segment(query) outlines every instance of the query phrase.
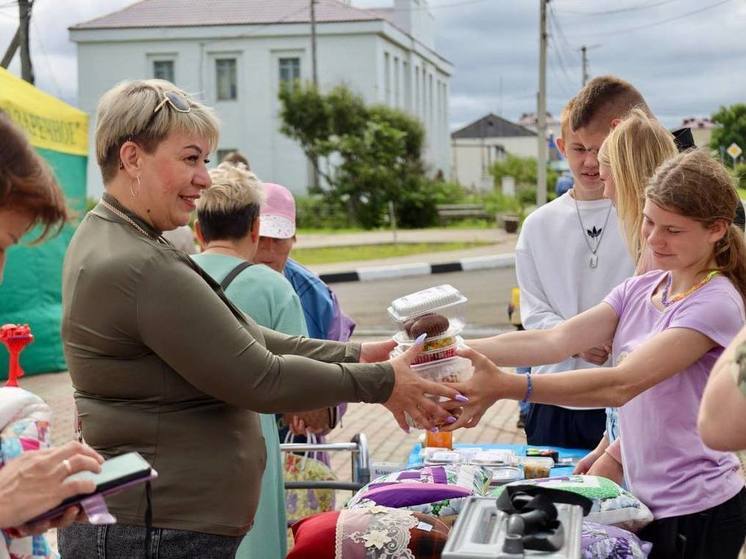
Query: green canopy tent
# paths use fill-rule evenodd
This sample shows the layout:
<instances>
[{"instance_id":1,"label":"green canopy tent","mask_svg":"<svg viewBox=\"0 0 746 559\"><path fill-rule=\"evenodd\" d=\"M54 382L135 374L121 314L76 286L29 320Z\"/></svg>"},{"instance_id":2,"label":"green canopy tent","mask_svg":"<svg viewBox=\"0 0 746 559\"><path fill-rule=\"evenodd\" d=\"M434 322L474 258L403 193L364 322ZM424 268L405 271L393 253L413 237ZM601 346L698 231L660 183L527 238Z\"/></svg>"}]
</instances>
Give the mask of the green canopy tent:
<instances>
[{"instance_id":1,"label":"green canopy tent","mask_svg":"<svg viewBox=\"0 0 746 559\"><path fill-rule=\"evenodd\" d=\"M74 230L74 225L67 225L59 235L39 245L33 245L23 241L9 251L3 282L0 286L0 324L15 323L28 323L36 340L21 353L21 365L27 374L66 370L60 334L61 310L61 276L64 253ZM85 113L43 92L0 67L0 108L26 133L29 140L38 152L51 166L66 195L69 208L82 217L85 208L88 118ZM0 352L0 378L7 378L7 353L4 348ZM23 240L31 242L35 237L33 230Z\"/></svg>"}]
</instances>

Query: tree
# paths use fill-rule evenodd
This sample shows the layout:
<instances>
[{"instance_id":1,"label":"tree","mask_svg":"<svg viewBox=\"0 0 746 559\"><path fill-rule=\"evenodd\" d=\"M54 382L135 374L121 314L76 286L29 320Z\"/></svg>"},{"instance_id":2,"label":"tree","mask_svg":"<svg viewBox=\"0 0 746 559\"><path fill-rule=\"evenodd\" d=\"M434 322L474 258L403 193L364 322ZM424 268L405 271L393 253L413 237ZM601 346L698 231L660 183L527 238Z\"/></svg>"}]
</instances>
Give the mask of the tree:
<instances>
[{"instance_id":1,"label":"tree","mask_svg":"<svg viewBox=\"0 0 746 559\"><path fill-rule=\"evenodd\" d=\"M280 93L282 132L298 142L327 185L320 192L334 203L343 202L361 226L368 228L380 227L384 222L389 201L393 201L399 214L399 224L404 227L431 225L436 219L434 202L424 194L433 186L425 176L421 155L424 138L424 129L418 121L401 111L383 106L367 106L362 99L343 86L338 86L325 95L312 85L295 84L282 88Z\"/></svg>"},{"instance_id":2,"label":"tree","mask_svg":"<svg viewBox=\"0 0 746 559\"><path fill-rule=\"evenodd\" d=\"M536 197L536 157L522 157L518 155L508 154L504 160L495 162L489 170L495 180L495 187L499 188L502 183L502 177L513 177L517 186L522 188L522 190L527 191L533 190L533 197ZM547 184L552 191L557 178L557 171L547 168Z\"/></svg>"},{"instance_id":3,"label":"tree","mask_svg":"<svg viewBox=\"0 0 746 559\"><path fill-rule=\"evenodd\" d=\"M710 142L710 148L719 152L721 148L726 148L733 143L738 144L742 149L746 151L746 104L742 103L738 103L728 107L722 106L712 117L712 121L719 125L713 131Z\"/></svg>"}]
</instances>

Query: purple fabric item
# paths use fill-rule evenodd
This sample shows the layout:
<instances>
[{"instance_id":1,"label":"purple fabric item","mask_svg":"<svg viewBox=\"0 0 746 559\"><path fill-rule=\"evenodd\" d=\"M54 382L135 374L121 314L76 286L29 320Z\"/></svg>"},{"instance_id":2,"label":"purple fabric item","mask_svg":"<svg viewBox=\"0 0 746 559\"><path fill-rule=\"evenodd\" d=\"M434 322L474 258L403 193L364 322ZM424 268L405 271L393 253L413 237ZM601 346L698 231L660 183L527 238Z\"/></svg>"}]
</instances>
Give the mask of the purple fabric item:
<instances>
[{"instance_id":1,"label":"purple fabric item","mask_svg":"<svg viewBox=\"0 0 746 559\"><path fill-rule=\"evenodd\" d=\"M581 546L583 559L597 559L601 558L622 559L641 559L646 558L653 547L650 543L639 539L635 534L617 527L600 524L584 520L582 528L582 535Z\"/></svg>"},{"instance_id":2,"label":"purple fabric item","mask_svg":"<svg viewBox=\"0 0 746 559\"><path fill-rule=\"evenodd\" d=\"M429 503L433 503L448 499L468 497L473 493L469 490L459 486L450 486L438 484L405 482L401 483L383 484L371 489L363 496L379 505L395 508L399 508Z\"/></svg>"},{"instance_id":3,"label":"purple fabric item","mask_svg":"<svg viewBox=\"0 0 746 559\"><path fill-rule=\"evenodd\" d=\"M743 488L744 482L739 472L739 462L734 454L715 451L705 446L697 431L697 415L705 385L714 363L744 324L744 307L740 295L728 279L719 275L689 296L661 311L652 304L651 297L655 289L666 277L667 272L654 271L627 280L615 288L604 300L618 313L619 319L613 342L613 360L617 365L631 352L658 333L670 328L685 328L700 332L718 344L693 365L640 394L619 409L621 432L622 456L626 482L632 493L650 508L656 519L695 513L718 505L733 497Z\"/></svg>"},{"instance_id":4,"label":"purple fabric item","mask_svg":"<svg viewBox=\"0 0 746 559\"><path fill-rule=\"evenodd\" d=\"M356 324L350 317L343 313L335 294L330 288L329 293L331 298L333 307L333 315L331 321L328 326L327 338L331 340L344 341L348 341L351 337L354 331Z\"/></svg>"},{"instance_id":5,"label":"purple fabric item","mask_svg":"<svg viewBox=\"0 0 746 559\"><path fill-rule=\"evenodd\" d=\"M434 482L440 484L447 484L447 476L445 470L446 469L441 466L430 467L430 471Z\"/></svg>"},{"instance_id":6,"label":"purple fabric item","mask_svg":"<svg viewBox=\"0 0 746 559\"><path fill-rule=\"evenodd\" d=\"M399 481L400 480L409 479L420 479L421 476L419 471L415 471L410 470L406 471L402 471L398 476Z\"/></svg>"}]
</instances>

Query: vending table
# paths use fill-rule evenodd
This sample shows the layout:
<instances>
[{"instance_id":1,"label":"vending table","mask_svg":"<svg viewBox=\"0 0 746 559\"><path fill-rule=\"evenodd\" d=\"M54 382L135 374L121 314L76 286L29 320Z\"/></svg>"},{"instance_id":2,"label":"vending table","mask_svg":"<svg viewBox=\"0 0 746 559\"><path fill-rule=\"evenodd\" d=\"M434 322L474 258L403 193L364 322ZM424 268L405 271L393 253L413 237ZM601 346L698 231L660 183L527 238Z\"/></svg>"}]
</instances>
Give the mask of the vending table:
<instances>
[{"instance_id":1,"label":"vending table","mask_svg":"<svg viewBox=\"0 0 746 559\"><path fill-rule=\"evenodd\" d=\"M560 477L570 475L577 461L587 455L591 451L586 449L571 449L558 447L546 446L536 447L531 445L521 444L500 444L496 443L484 444L465 444L455 443L454 448L480 448L484 450L498 449L503 450L512 450L516 456L525 456L527 448L537 448L554 450L558 452L560 461L566 460L568 464L562 464L551 469L551 477ZM413 448L408 458L407 464L407 468L420 466L424 463L421 455L422 445L418 443Z\"/></svg>"}]
</instances>

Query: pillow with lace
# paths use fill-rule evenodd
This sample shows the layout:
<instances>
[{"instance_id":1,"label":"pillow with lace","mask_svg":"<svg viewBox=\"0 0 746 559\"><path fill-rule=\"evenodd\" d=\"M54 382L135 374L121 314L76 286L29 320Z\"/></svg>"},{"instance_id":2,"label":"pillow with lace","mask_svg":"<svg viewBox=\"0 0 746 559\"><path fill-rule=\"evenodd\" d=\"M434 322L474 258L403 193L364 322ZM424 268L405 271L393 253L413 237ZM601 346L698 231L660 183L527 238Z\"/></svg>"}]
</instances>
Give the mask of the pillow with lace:
<instances>
[{"instance_id":1,"label":"pillow with lace","mask_svg":"<svg viewBox=\"0 0 746 559\"><path fill-rule=\"evenodd\" d=\"M419 513L370 504L356 509L323 513L305 519L292 526L295 543L288 555L287 559L435 559L440 557L448 536L449 528L439 519Z\"/></svg>"},{"instance_id":2,"label":"pillow with lace","mask_svg":"<svg viewBox=\"0 0 746 559\"><path fill-rule=\"evenodd\" d=\"M593 507L585 519L605 525L612 525L636 532L653 520L653 516L649 508L631 493L605 477L586 475L570 475L572 476L524 480L514 483L538 485L572 492L585 496L593 501ZM490 495L497 496L502 492L504 485L491 490Z\"/></svg>"},{"instance_id":3,"label":"pillow with lace","mask_svg":"<svg viewBox=\"0 0 746 559\"><path fill-rule=\"evenodd\" d=\"M445 466L426 466L385 475L374 480L357 492L347 504L347 508L354 509L363 506L378 505L396 508L405 508L409 510L435 516L450 522L455 520L469 496L475 495L480 496L486 495L489 487L490 475L488 470L480 466L466 465L447 465Z\"/></svg>"}]
</instances>

